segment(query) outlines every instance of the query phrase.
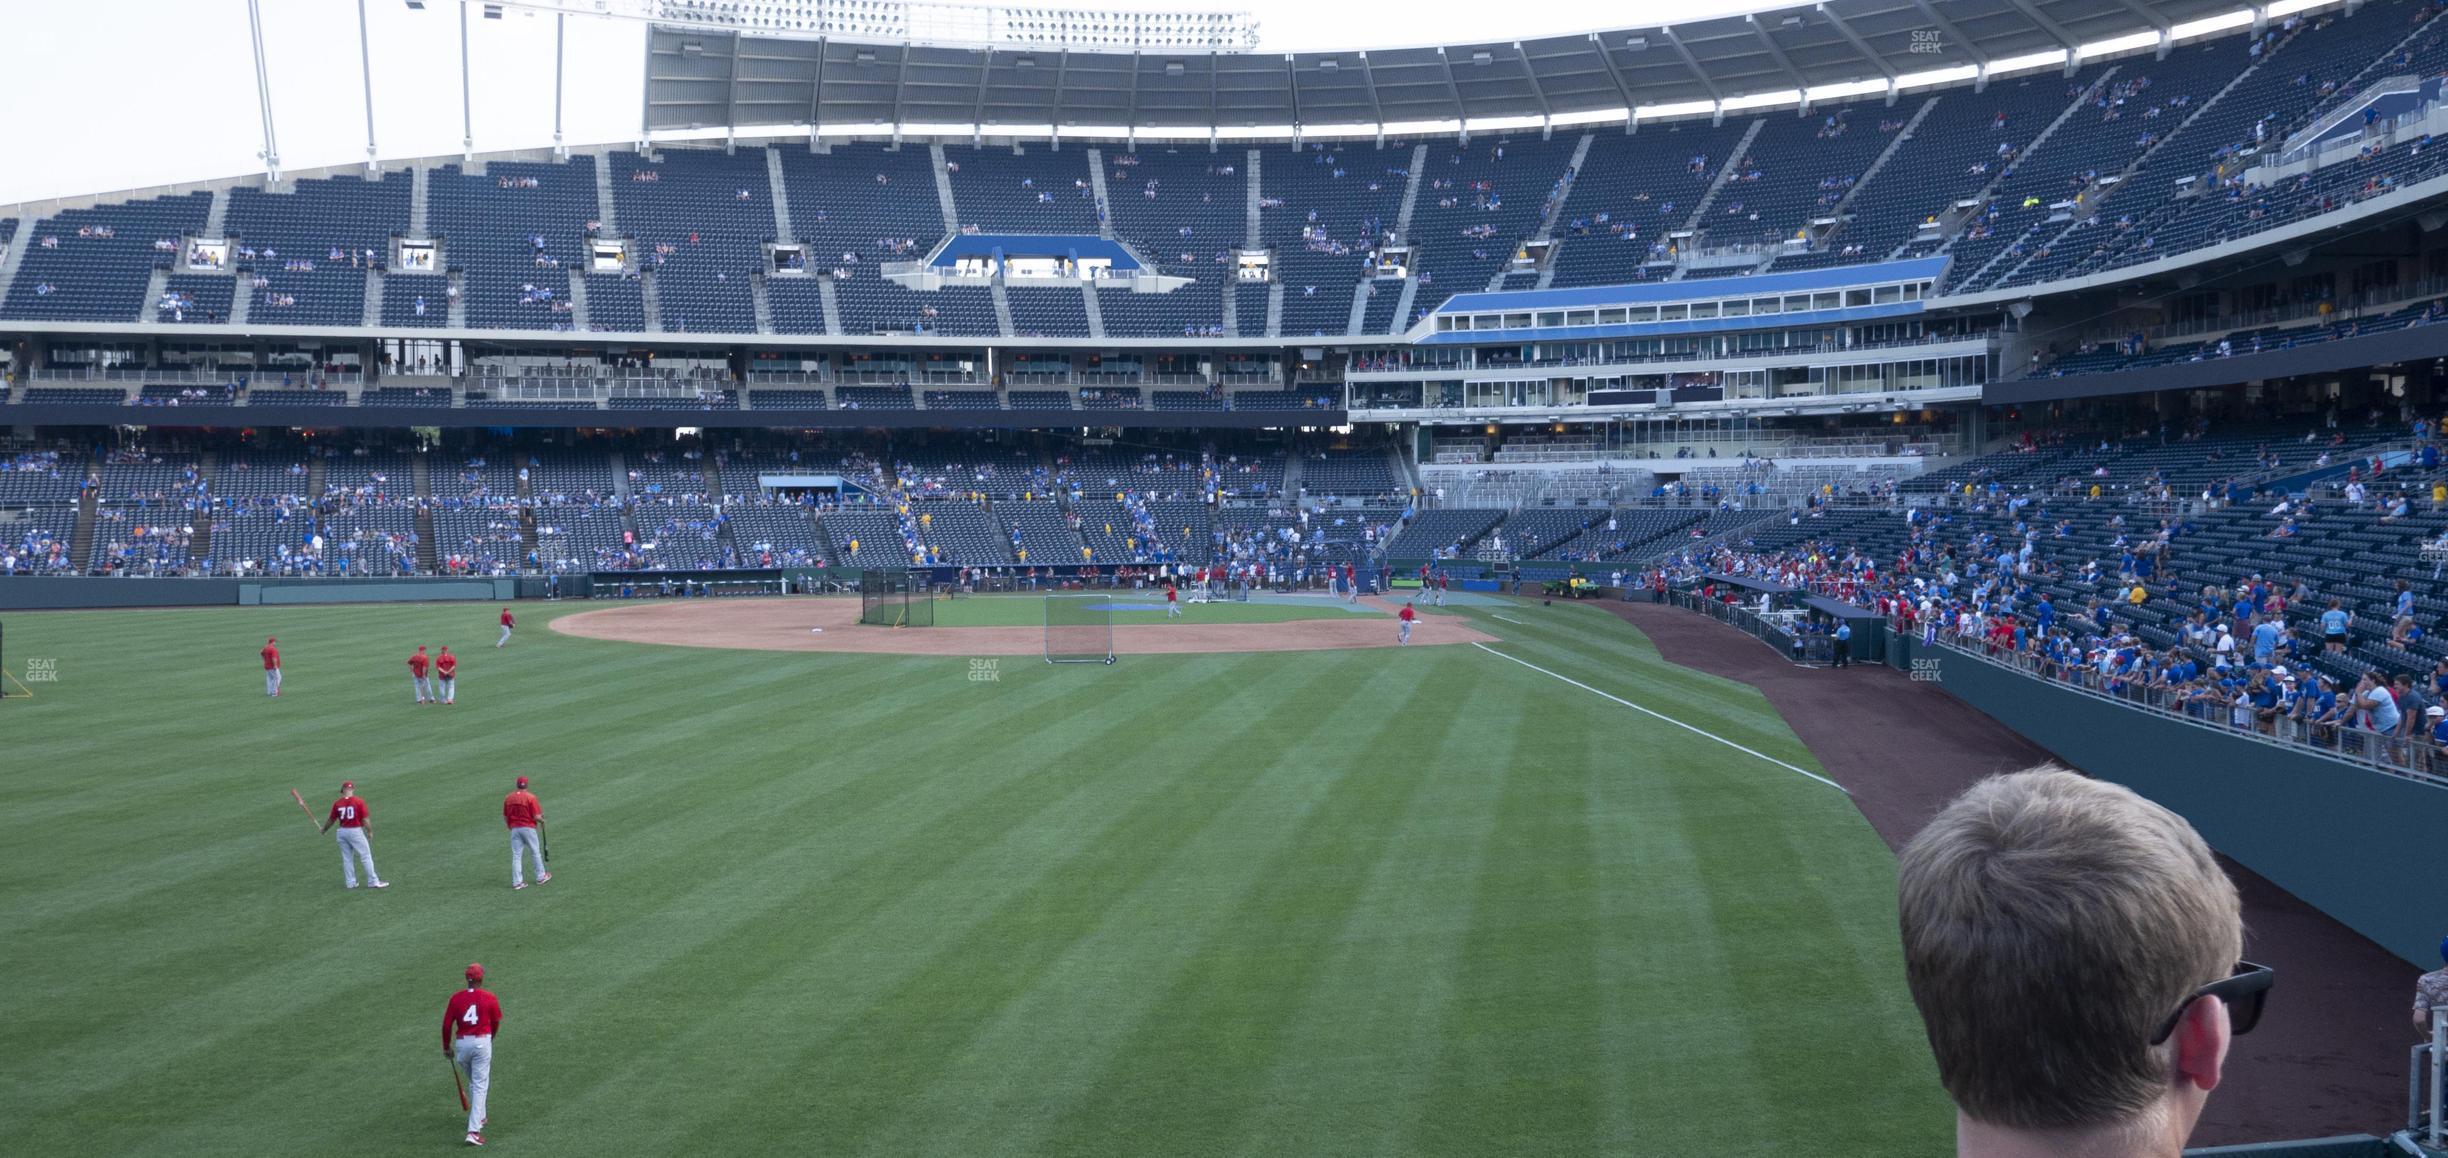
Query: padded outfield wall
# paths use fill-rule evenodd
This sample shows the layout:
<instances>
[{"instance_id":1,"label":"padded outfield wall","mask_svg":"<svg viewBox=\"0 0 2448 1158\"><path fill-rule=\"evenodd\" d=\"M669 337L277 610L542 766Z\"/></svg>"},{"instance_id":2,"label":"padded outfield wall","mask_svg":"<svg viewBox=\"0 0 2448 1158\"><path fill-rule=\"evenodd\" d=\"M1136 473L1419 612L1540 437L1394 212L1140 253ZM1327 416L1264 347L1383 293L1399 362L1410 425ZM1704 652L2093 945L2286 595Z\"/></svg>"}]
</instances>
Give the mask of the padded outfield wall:
<instances>
[{"instance_id":1,"label":"padded outfield wall","mask_svg":"<svg viewBox=\"0 0 2448 1158\"><path fill-rule=\"evenodd\" d=\"M1898 638L1889 645L1889 660L1997 720L2088 775L2125 785L2188 818L2214 847L2419 968L2437 967L2441 935L2448 930L2448 894L2435 886L2448 875L2448 790L2225 730L2127 707L2088 693L2036 679L1979 658Z\"/></svg>"},{"instance_id":2,"label":"padded outfield wall","mask_svg":"<svg viewBox=\"0 0 2448 1158\"><path fill-rule=\"evenodd\" d=\"M328 604L381 602L504 601L518 598L524 588L531 597L542 594L540 579L417 577L350 579L329 578L255 579L198 577L188 578L110 578L43 576L0 577L0 610L48 610L279 604Z\"/></svg>"}]
</instances>

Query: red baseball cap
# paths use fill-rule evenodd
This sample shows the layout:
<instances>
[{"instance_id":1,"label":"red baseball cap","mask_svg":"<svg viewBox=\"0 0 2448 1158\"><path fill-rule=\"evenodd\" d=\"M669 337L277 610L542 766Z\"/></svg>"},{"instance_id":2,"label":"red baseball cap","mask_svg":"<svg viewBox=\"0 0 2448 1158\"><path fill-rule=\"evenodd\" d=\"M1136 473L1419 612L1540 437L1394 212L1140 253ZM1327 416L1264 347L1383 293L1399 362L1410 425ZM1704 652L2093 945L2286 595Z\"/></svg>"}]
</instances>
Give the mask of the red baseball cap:
<instances>
[{"instance_id":1,"label":"red baseball cap","mask_svg":"<svg viewBox=\"0 0 2448 1158\"><path fill-rule=\"evenodd\" d=\"M516 787L523 789L528 787L529 782L527 777L521 775L516 778Z\"/></svg>"},{"instance_id":2,"label":"red baseball cap","mask_svg":"<svg viewBox=\"0 0 2448 1158\"><path fill-rule=\"evenodd\" d=\"M470 963L465 970L465 976L470 980L480 980L485 974L484 967L479 963Z\"/></svg>"},{"instance_id":3,"label":"red baseball cap","mask_svg":"<svg viewBox=\"0 0 2448 1158\"><path fill-rule=\"evenodd\" d=\"M354 785L353 781L345 780L341 786L343 791L353 791Z\"/></svg>"}]
</instances>

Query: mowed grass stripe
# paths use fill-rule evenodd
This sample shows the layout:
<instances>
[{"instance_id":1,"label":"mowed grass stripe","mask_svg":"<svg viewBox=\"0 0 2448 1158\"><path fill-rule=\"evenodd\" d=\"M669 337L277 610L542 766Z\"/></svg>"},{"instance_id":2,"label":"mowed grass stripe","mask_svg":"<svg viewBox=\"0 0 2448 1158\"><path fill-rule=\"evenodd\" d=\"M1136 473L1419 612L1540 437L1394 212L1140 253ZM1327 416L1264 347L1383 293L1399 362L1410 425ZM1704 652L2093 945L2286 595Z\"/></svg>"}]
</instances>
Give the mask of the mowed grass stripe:
<instances>
[{"instance_id":1,"label":"mowed grass stripe","mask_svg":"<svg viewBox=\"0 0 2448 1158\"><path fill-rule=\"evenodd\" d=\"M1112 708L1114 669L1072 669L1049 675L1093 685L1109 708L1074 715L1072 729L1033 731L1025 743L1048 748L1013 761L1002 787L969 795L900 843L850 862L844 877L807 897L812 932L729 994L737 1009L726 1017L696 1025L667 1044L677 1050L711 1039L734 1058L754 1060L741 1078L682 1114L629 1124L625 1137L652 1148L658 1138L675 1141L696 1125L739 1121L791 1109L793 1129L829 1139L834 1131L803 1098L812 1089L832 1090L856 1077L862 1052L879 1044L854 1037L843 1047L844 1024L887 996L1057 866L1059 850L1095 842L1113 808L1164 788L1171 769L1105 758L1143 724L1136 713ZM1159 692L1149 705L1188 721L1237 709L1241 663L1188 671ZM798 1006L810 991L825 995L818 1008L780 1022L757 1011ZM643 979L629 996L655 1002L663 985L687 983L679 975ZM572 1112L556 1111L545 1128L598 1130L596 1121L571 1122ZM792 1089L757 1098L764 1074L784 1077ZM646 1083L664 1079L651 1062L639 1062L628 1075ZM975 776L986 769L958 760L938 777ZM737 978L740 965L707 960L703 965ZM634 1111L617 1099L599 1108L617 1117ZM601 1101L618 1087L613 1083L584 1100ZM765 950L746 943L737 947L763 961Z\"/></svg>"},{"instance_id":2,"label":"mowed grass stripe","mask_svg":"<svg viewBox=\"0 0 2448 1158\"><path fill-rule=\"evenodd\" d=\"M1281 1064L1294 1023L1364 888L1368 871L1391 837L1392 821L1425 786L1421 765L1449 715L1441 710L1456 685L1413 680L1389 688L1400 700L1380 699L1378 714L1300 756L1328 786L1325 795L1299 819L1297 830L1229 913L1215 941L1175 973L1157 1001L1165 1015L1143 1020L1088 1090L1072 1101L1048 1130L1042 1153L1203 1153L1228 1148L1254 1111L1266 1077ZM1437 661L1424 653L1405 653L1409 671L1424 671ZM1148 1115L1143 1108L1161 1105L1164 1115Z\"/></svg>"},{"instance_id":3,"label":"mowed grass stripe","mask_svg":"<svg viewBox=\"0 0 2448 1158\"><path fill-rule=\"evenodd\" d=\"M16 774L0 779L0 845L33 870L0 875L0 926L16 981L0 1013L30 1031L0 1066L0 1150L145 1154L416 1153L455 1141L458 1118L438 1056L435 1009L466 959L486 960L510 1005L491 1134L525 1154L708 1153L1763 1153L1835 1140L1866 1153L1936 1149L1949 1122L1892 959L1892 863L1841 795L1475 649L1136 658L1109 669L1004 662L997 683L970 684L965 660L717 652L578 639L539 630L560 608L522 608L520 639L496 653L489 605L11 616L11 656L60 654L65 683L7 709ZM1639 635L1594 607L1527 605L1484 623L1521 657L1767 751L1791 738L1755 692L1665 664ZM298 831L291 782L319 808L343 774L369 784L388 894L344 894L332 883L332 841ZM515 895L503 888L498 800L514 770L536 773L558 836L555 884ZM470 652L459 708L415 709L399 662L419 639ZM291 657L290 695L266 701L252 652L274 633ZM1789 1065L1774 1033L1849 1043ZM1822 953L1845 959L1834 978L1777 986Z\"/></svg>"},{"instance_id":4,"label":"mowed grass stripe","mask_svg":"<svg viewBox=\"0 0 2448 1158\"><path fill-rule=\"evenodd\" d=\"M1416 721L1408 741L1421 750L1410 772L1423 780L1401 813L1387 818L1394 827L1322 963L1244 1129L1238 1153L1259 1158L1289 1138L1341 1136L1349 1153L1407 1154L1453 1007L1462 990L1458 967L1462 938L1475 916L1476 883L1486 867L1497 801L1517 753L1521 723L1534 714L1524 686L1488 690L1474 685L1473 658L1460 652L1438 652L1439 693L1468 695L1479 712L1508 726L1468 726L1463 712L1442 712L1442 721Z\"/></svg>"},{"instance_id":5,"label":"mowed grass stripe","mask_svg":"<svg viewBox=\"0 0 2448 1158\"><path fill-rule=\"evenodd\" d=\"M1343 781L1342 771L1298 758L1377 725L1388 697L1411 695L1423 672L1338 659L1322 665L1299 696L1303 711L1229 749L1187 752L1180 758L1192 764L1187 784L1214 786L1165 804L1152 823L1174 830L1130 870L1063 875L1097 881L1112 899L1100 906L1068 904L1051 896L1028 897L1006 908L1005 920L1041 923L1066 912L1081 918L1044 933L1054 953L999 1007L983 1015L931 1079L889 1113L892 1128L869 1131L860 1148L864 1153L1030 1153L1037 1149L1065 1107L1078 1101L1119 1057L1136 1031L1163 1010L1167 981L1206 953L1237 951L1246 932L1227 918Z\"/></svg>"}]
</instances>

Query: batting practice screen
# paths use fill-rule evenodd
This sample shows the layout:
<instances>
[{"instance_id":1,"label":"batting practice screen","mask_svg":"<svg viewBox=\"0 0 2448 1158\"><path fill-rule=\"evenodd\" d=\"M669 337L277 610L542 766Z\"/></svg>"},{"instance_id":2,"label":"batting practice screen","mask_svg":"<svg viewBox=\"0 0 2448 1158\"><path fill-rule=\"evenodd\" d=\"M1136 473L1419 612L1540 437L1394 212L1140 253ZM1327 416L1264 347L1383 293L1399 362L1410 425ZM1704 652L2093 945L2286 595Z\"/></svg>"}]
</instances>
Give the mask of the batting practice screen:
<instances>
[{"instance_id":1,"label":"batting practice screen","mask_svg":"<svg viewBox=\"0 0 2448 1158\"><path fill-rule=\"evenodd\" d=\"M1048 663L1080 662L1113 663L1111 597L1107 595L1055 595L1046 596L1045 657Z\"/></svg>"},{"instance_id":2,"label":"batting practice screen","mask_svg":"<svg viewBox=\"0 0 2448 1158\"><path fill-rule=\"evenodd\" d=\"M923 578L906 569L865 569L860 574L861 624L894 627L933 626L934 609L930 591Z\"/></svg>"}]
</instances>

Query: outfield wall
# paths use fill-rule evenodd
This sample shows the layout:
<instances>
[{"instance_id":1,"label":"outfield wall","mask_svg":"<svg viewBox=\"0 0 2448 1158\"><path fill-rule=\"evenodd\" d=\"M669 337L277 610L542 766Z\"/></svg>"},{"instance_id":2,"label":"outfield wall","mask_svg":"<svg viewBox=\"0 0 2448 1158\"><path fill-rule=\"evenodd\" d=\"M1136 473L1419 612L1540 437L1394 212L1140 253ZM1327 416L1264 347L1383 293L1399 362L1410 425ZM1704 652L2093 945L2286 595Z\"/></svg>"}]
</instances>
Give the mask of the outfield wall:
<instances>
[{"instance_id":1,"label":"outfield wall","mask_svg":"<svg viewBox=\"0 0 2448 1158\"><path fill-rule=\"evenodd\" d=\"M41 576L0 577L0 610L48 610L201 606L233 606L425 601L506 601L519 597L521 581L515 578L480 578L408 577L379 579L97 578Z\"/></svg>"},{"instance_id":2,"label":"outfield wall","mask_svg":"<svg viewBox=\"0 0 2448 1158\"><path fill-rule=\"evenodd\" d=\"M1889 649L1890 659L2093 776L2128 786L2188 818L2213 847L2422 969L2436 966L2442 932L2448 932L2448 896L2433 886L2448 875L2448 790L2214 727L2141 711L1942 647L1921 648L1917 640L1897 639Z\"/></svg>"}]
</instances>

